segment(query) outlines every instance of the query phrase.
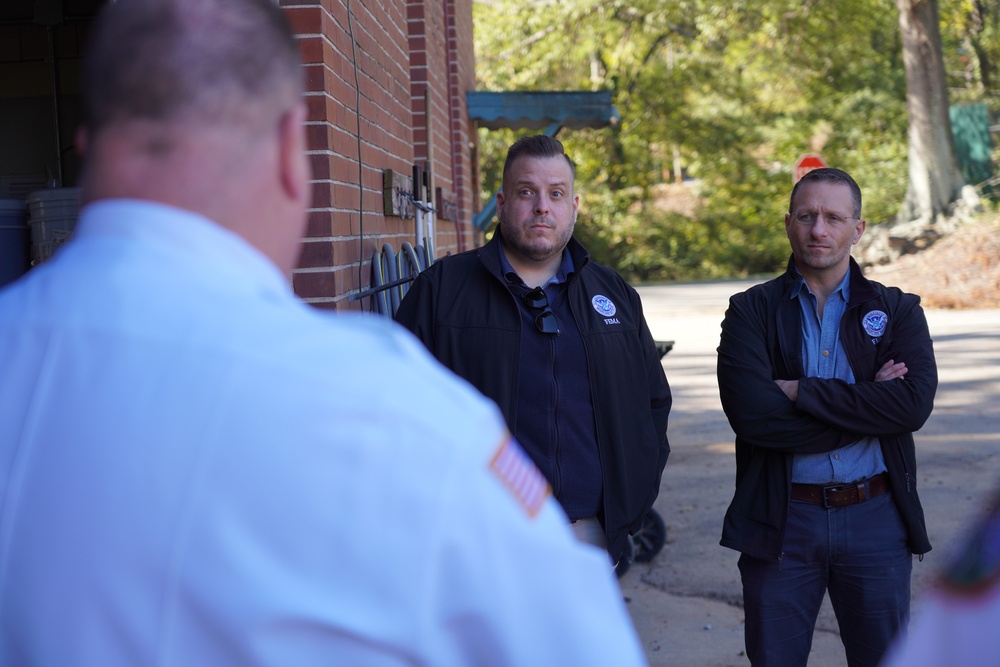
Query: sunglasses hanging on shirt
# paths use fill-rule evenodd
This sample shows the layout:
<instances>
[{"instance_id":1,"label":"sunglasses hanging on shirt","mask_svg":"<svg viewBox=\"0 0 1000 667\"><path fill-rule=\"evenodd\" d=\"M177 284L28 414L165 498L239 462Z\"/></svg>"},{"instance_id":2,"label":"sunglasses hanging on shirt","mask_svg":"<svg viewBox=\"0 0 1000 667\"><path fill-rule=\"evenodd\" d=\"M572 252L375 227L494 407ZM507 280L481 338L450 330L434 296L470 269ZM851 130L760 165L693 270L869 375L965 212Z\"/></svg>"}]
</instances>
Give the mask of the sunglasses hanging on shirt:
<instances>
[{"instance_id":1,"label":"sunglasses hanging on shirt","mask_svg":"<svg viewBox=\"0 0 1000 667\"><path fill-rule=\"evenodd\" d=\"M548 297L544 290L540 287L536 287L525 294L523 298L526 304L532 309L542 309L535 319L535 326L541 333L556 335L560 333L556 317L550 306Z\"/></svg>"}]
</instances>

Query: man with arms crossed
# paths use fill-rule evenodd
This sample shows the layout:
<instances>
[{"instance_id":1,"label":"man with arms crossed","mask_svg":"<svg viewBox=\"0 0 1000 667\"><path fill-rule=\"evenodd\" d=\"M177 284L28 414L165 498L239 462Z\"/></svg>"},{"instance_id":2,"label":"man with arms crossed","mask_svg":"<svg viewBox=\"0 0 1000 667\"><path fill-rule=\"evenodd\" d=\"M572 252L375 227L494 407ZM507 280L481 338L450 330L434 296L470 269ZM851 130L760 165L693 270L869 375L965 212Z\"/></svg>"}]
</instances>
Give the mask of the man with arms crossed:
<instances>
[{"instance_id":1,"label":"man with arms crossed","mask_svg":"<svg viewBox=\"0 0 1000 667\"><path fill-rule=\"evenodd\" d=\"M723 407L736 436L736 491L724 521L722 545L741 551L739 564L743 585L747 655L754 666L794 667L807 665L815 621L825 592L829 592L850 666L875 666L909 617L911 553L924 554L930 549L918 495L913 435L929 417L937 384L936 367L927 325L918 297L865 279L849 251L865 231L860 188L848 174L835 168L808 172L793 188L784 226L793 252L785 274L732 297L723 322L718 357L718 379Z\"/></svg>"}]
</instances>

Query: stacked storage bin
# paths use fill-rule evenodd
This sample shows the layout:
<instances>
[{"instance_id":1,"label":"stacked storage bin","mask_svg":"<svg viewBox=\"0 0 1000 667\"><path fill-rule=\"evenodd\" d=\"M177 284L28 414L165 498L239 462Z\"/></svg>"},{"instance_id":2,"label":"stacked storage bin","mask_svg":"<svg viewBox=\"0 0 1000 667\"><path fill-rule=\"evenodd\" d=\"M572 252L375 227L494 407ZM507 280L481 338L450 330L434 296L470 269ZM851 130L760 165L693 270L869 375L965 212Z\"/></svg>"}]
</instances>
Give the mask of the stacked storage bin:
<instances>
[{"instance_id":1,"label":"stacked storage bin","mask_svg":"<svg viewBox=\"0 0 1000 667\"><path fill-rule=\"evenodd\" d=\"M29 212L29 223L31 235L31 265L35 266L49 259L54 253L71 235L75 226L79 211L80 188L52 188L31 192L26 200Z\"/></svg>"}]
</instances>

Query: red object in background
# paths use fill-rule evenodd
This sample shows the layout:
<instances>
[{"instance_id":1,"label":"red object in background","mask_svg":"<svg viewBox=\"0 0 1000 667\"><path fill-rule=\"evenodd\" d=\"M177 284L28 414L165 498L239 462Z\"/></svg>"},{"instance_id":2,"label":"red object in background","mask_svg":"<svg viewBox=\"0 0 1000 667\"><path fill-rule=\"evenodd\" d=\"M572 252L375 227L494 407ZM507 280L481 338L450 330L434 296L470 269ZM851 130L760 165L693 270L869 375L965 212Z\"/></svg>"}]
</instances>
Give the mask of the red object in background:
<instances>
[{"instance_id":1,"label":"red object in background","mask_svg":"<svg viewBox=\"0 0 1000 667\"><path fill-rule=\"evenodd\" d=\"M796 161L793 174L793 183L797 183L805 174L812 170L828 166L820 156L815 154L804 154Z\"/></svg>"}]
</instances>

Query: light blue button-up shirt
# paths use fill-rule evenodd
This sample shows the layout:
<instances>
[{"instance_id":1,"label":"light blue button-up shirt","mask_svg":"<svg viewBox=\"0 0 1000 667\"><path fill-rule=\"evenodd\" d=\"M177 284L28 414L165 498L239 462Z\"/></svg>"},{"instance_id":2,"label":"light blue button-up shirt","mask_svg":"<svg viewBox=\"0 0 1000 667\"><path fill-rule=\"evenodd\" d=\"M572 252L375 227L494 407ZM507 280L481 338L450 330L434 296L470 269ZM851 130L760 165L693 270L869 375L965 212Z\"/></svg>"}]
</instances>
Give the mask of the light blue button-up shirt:
<instances>
[{"instance_id":1,"label":"light blue button-up shirt","mask_svg":"<svg viewBox=\"0 0 1000 667\"><path fill-rule=\"evenodd\" d=\"M819 315L817 299L803 279L791 298L799 300L802 311L802 355L804 360L806 377L836 378L852 384L856 381L845 351L839 337L840 322L850 297L849 271L839 286L827 299L822 316ZM865 437L847 446L827 453L813 454L796 454L793 460L792 481L796 483L823 484L838 482L850 482L886 471L878 438Z\"/></svg>"}]
</instances>

